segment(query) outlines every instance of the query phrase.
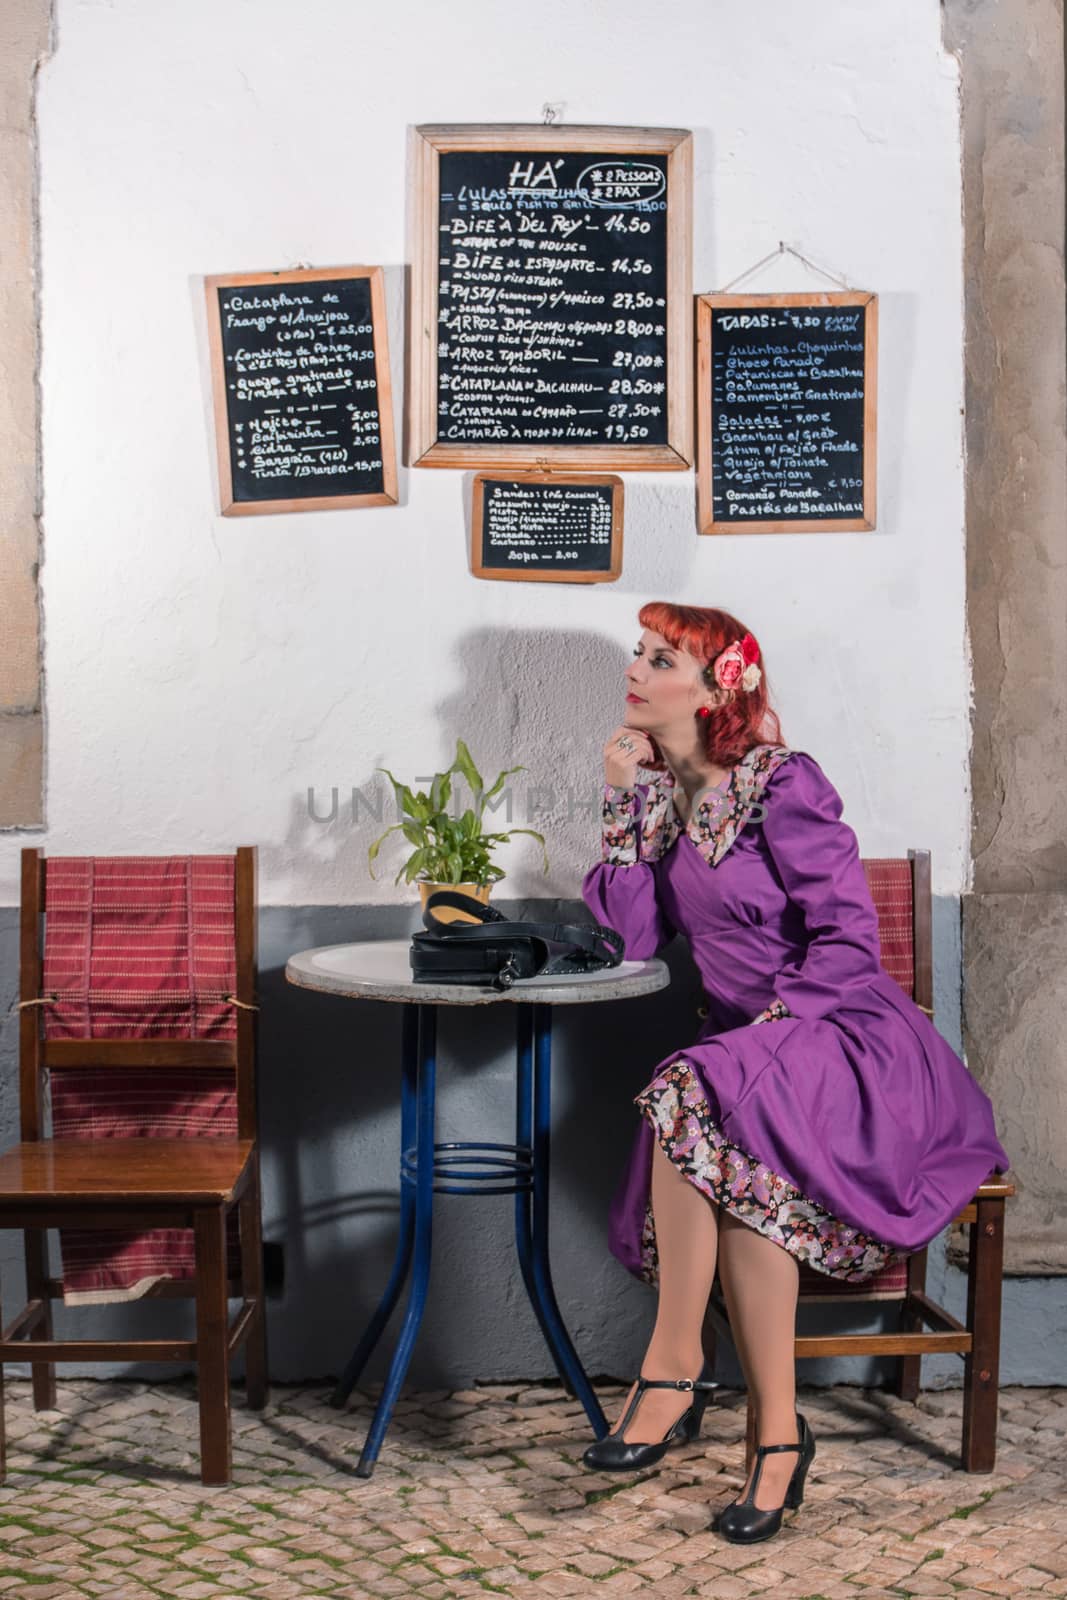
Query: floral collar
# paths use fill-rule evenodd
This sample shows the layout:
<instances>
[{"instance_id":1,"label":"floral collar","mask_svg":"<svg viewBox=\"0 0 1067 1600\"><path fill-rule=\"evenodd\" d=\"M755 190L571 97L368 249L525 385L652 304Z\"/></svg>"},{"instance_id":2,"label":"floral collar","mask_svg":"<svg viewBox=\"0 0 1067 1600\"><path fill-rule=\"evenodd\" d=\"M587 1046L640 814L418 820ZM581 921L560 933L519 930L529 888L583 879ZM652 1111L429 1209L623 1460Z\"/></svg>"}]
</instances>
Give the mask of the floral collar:
<instances>
[{"instance_id":1,"label":"floral collar","mask_svg":"<svg viewBox=\"0 0 1067 1600\"><path fill-rule=\"evenodd\" d=\"M656 774L649 790L641 827L641 859L654 860L665 854L684 829L708 865L715 867L731 847L759 799L770 776L794 751L774 743L754 746L732 770L727 788L695 808L687 823L683 824L674 805L675 777L669 770Z\"/></svg>"}]
</instances>

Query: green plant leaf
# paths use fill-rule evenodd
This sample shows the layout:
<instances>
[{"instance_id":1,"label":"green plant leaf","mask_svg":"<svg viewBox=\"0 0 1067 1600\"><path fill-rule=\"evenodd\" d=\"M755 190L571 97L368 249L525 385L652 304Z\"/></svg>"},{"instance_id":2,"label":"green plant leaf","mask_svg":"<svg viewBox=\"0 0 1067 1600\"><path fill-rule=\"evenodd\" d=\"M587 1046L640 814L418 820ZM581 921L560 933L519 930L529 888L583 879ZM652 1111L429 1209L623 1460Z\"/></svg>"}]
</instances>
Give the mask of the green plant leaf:
<instances>
[{"instance_id":1,"label":"green plant leaf","mask_svg":"<svg viewBox=\"0 0 1067 1600\"><path fill-rule=\"evenodd\" d=\"M479 793L483 790L483 782L466 745L462 739L457 738L456 749L457 753L451 771L458 770L474 792Z\"/></svg>"},{"instance_id":2,"label":"green plant leaf","mask_svg":"<svg viewBox=\"0 0 1067 1600\"><path fill-rule=\"evenodd\" d=\"M402 874L406 883L411 883L418 873L423 870L426 859L430 853L427 849L423 848L413 852L404 866L394 879L394 883L398 882Z\"/></svg>"},{"instance_id":3,"label":"green plant leaf","mask_svg":"<svg viewBox=\"0 0 1067 1600\"><path fill-rule=\"evenodd\" d=\"M413 821L406 821L399 825L406 839L411 843L417 846L423 846L425 842L425 826Z\"/></svg>"},{"instance_id":4,"label":"green plant leaf","mask_svg":"<svg viewBox=\"0 0 1067 1600\"><path fill-rule=\"evenodd\" d=\"M431 787L431 803L434 813L446 810L451 794L451 776L449 772L435 774Z\"/></svg>"},{"instance_id":5,"label":"green plant leaf","mask_svg":"<svg viewBox=\"0 0 1067 1600\"><path fill-rule=\"evenodd\" d=\"M379 767L374 770L384 772L390 780L398 797L403 786L399 782L387 768L383 767Z\"/></svg>"},{"instance_id":6,"label":"green plant leaf","mask_svg":"<svg viewBox=\"0 0 1067 1600\"><path fill-rule=\"evenodd\" d=\"M540 843L542 848L544 863L543 870L546 874L549 870L549 864L543 836L534 830L522 828L510 830L510 832L518 834L528 834L537 839Z\"/></svg>"},{"instance_id":7,"label":"green plant leaf","mask_svg":"<svg viewBox=\"0 0 1067 1600\"><path fill-rule=\"evenodd\" d=\"M524 770L529 770L524 766L520 765L500 772L492 787L485 796L486 801L493 799L500 791L507 776L513 773Z\"/></svg>"},{"instance_id":8,"label":"green plant leaf","mask_svg":"<svg viewBox=\"0 0 1067 1600\"><path fill-rule=\"evenodd\" d=\"M390 833L404 826L399 823L393 825L375 840L368 849L368 861L370 866L372 879L374 879L373 863L377 857L384 841Z\"/></svg>"},{"instance_id":9,"label":"green plant leaf","mask_svg":"<svg viewBox=\"0 0 1067 1600\"><path fill-rule=\"evenodd\" d=\"M403 784L385 767L376 769L385 772L393 786L396 801L403 811L410 815L414 814L413 796L411 790Z\"/></svg>"},{"instance_id":10,"label":"green plant leaf","mask_svg":"<svg viewBox=\"0 0 1067 1600\"><path fill-rule=\"evenodd\" d=\"M433 813L434 808L429 796L423 790L413 795L410 790L405 790L405 803L411 815L418 821L424 823L428 822Z\"/></svg>"}]
</instances>

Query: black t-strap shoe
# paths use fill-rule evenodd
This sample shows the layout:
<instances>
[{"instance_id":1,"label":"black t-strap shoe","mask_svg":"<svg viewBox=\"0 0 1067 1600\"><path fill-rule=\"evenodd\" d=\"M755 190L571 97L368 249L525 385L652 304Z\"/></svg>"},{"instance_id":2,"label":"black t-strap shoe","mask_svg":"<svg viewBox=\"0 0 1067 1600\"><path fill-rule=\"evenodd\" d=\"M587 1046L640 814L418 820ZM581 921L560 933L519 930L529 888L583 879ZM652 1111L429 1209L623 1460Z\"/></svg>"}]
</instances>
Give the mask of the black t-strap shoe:
<instances>
[{"instance_id":1,"label":"black t-strap shoe","mask_svg":"<svg viewBox=\"0 0 1067 1600\"><path fill-rule=\"evenodd\" d=\"M756 1463L751 1486L746 1497L728 1504L710 1524L711 1529L720 1533L727 1541L742 1543L757 1542L771 1537L779 1531L784 1509L797 1509L802 1502L805 1478L815 1452L815 1441L804 1416L797 1412L798 1436L799 1442L794 1444L762 1445L756 1447ZM761 1475L763 1461L768 1454L796 1450L798 1457L782 1506L765 1510L755 1506L755 1496Z\"/></svg>"},{"instance_id":2,"label":"black t-strap shoe","mask_svg":"<svg viewBox=\"0 0 1067 1600\"><path fill-rule=\"evenodd\" d=\"M707 1361L698 1379L653 1380L638 1376L636 1389L629 1406L613 1431L588 1447L583 1455L583 1465L595 1470L635 1471L651 1465L660 1460L672 1445L690 1442L698 1437L704 1411L713 1392L721 1386L710 1379ZM656 1388L692 1392L692 1402L659 1442L628 1442L622 1437L645 1391Z\"/></svg>"}]
</instances>

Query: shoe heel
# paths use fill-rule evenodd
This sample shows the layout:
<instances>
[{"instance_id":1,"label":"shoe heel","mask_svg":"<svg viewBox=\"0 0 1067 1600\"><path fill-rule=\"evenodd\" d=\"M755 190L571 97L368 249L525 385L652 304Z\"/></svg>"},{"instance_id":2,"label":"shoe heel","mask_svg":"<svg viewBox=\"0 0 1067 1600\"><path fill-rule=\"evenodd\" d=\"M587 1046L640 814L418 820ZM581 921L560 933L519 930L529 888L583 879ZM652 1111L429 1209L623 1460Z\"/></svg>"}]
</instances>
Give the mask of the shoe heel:
<instances>
[{"instance_id":1,"label":"shoe heel","mask_svg":"<svg viewBox=\"0 0 1067 1600\"><path fill-rule=\"evenodd\" d=\"M702 1406L699 1410L694 1406L690 1413L685 1417L678 1436L687 1443L695 1442L700 1435L703 1411Z\"/></svg>"},{"instance_id":2,"label":"shoe heel","mask_svg":"<svg viewBox=\"0 0 1067 1600\"><path fill-rule=\"evenodd\" d=\"M701 1437L701 1423L704 1419L704 1414L707 1409L707 1403L710 1399L710 1395L697 1395L686 1419L683 1434L687 1443L691 1444L695 1438Z\"/></svg>"},{"instance_id":3,"label":"shoe heel","mask_svg":"<svg viewBox=\"0 0 1067 1600\"><path fill-rule=\"evenodd\" d=\"M784 1504L787 1508L798 1509L802 1503L807 1472L814 1457L815 1451L813 1442L811 1453L808 1457L799 1462L787 1492Z\"/></svg>"}]
</instances>

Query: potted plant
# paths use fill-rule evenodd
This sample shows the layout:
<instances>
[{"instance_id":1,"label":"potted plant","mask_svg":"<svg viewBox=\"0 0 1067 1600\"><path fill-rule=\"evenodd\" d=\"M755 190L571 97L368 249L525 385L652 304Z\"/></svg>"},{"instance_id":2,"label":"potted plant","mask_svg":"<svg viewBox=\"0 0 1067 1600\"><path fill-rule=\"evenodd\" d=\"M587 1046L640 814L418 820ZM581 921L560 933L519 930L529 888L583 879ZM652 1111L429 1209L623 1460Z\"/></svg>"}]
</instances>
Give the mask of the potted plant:
<instances>
[{"instance_id":1,"label":"potted plant","mask_svg":"<svg viewBox=\"0 0 1067 1600\"><path fill-rule=\"evenodd\" d=\"M543 835L529 828L517 828L499 832L485 832L482 822L485 806L499 794L509 774L528 769L518 766L501 771L488 792L463 740L457 738L455 760L447 771L434 774L429 792L414 792L384 767L375 769L384 772L392 784L403 819L389 828L369 847L368 856L372 878L374 862L386 837L398 829L415 848L393 880L418 881L423 909L430 893L439 888L451 888L488 903L492 883L506 877L504 870L490 861L492 847L518 833L530 834L541 843L545 874L549 870ZM453 776L458 773L466 780L473 794L473 806L457 817L448 812ZM477 919L457 909L441 908L437 914L442 921Z\"/></svg>"}]
</instances>

